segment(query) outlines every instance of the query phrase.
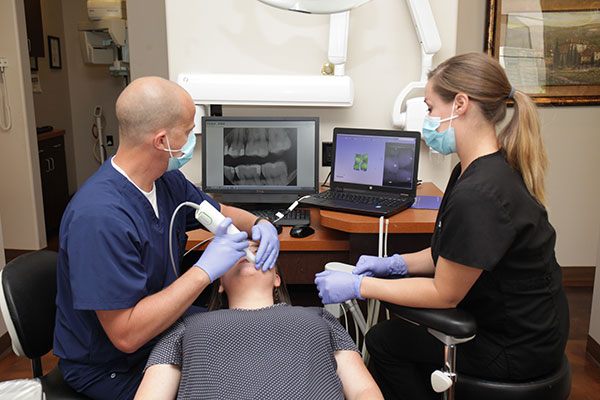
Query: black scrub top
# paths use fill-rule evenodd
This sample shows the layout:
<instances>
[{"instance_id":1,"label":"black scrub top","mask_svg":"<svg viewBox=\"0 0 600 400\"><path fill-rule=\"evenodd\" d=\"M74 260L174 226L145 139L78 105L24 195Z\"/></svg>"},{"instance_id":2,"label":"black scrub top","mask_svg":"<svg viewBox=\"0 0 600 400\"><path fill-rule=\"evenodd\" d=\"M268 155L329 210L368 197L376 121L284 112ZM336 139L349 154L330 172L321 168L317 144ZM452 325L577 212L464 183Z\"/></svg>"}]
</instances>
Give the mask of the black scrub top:
<instances>
[{"instance_id":1,"label":"black scrub top","mask_svg":"<svg viewBox=\"0 0 600 400\"><path fill-rule=\"evenodd\" d=\"M460 164L454 168L444 195L436 222L431 248L433 260L436 265L439 257L484 271L458 306L473 314L477 323L477 335L470 347L474 356L487 358L492 362L500 362L507 372L506 379L519 380L542 376L557 368L561 362L568 334L568 309L562 285L561 271L555 257L555 231L549 222L546 209L530 195L520 175L507 162L502 151L475 159L462 174Z\"/></svg>"}]
</instances>

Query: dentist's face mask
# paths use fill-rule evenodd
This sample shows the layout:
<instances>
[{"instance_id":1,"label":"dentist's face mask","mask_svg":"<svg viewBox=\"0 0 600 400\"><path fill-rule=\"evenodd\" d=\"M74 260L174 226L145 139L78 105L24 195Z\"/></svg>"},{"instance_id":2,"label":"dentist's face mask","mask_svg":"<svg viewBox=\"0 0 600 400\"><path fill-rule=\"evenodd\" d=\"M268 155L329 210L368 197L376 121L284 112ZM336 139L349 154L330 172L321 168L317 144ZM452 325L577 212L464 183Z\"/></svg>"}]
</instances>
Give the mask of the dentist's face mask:
<instances>
[{"instance_id":1,"label":"dentist's face mask","mask_svg":"<svg viewBox=\"0 0 600 400\"><path fill-rule=\"evenodd\" d=\"M196 137L194 133L190 131L187 141L182 148L178 149L171 149L170 146L168 136L165 136L167 143L167 149L162 150L169 152L170 156L167 171L179 169L189 161L192 157L196 142ZM183 153L180 157L176 157L172 154L179 152Z\"/></svg>"},{"instance_id":2,"label":"dentist's face mask","mask_svg":"<svg viewBox=\"0 0 600 400\"><path fill-rule=\"evenodd\" d=\"M442 119L439 117L433 117L428 114L425 117L422 131L426 144L434 150L442 154L447 155L456 152L455 132L452 126L452 120L459 117L458 115L454 115L454 108L455 104L453 101L451 116L447 118ZM441 123L446 121L450 121L449 128L442 132L437 131Z\"/></svg>"}]
</instances>

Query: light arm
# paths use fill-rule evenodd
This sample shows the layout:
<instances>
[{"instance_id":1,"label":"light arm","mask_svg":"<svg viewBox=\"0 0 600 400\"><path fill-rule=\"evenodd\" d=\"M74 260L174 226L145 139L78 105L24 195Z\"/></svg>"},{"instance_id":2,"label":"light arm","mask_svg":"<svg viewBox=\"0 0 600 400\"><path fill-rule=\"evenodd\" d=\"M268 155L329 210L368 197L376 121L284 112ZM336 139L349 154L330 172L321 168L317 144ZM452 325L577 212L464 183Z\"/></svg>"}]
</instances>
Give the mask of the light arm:
<instances>
[{"instance_id":1,"label":"light arm","mask_svg":"<svg viewBox=\"0 0 600 400\"><path fill-rule=\"evenodd\" d=\"M407 265L408 273L412 275L425 276L432 276L435 270L431 253L431 248L427 248L418 252L405 254L402 255Z\"/></svg>"},{"instance_id":2,"label":"light arm","mask_svg":"<svg viewBox=\"0 0 600 400\"><path fill-rule=\"evenodd\" d=\"M115 347L126 353L132 353L172 325L189 307L210 282L209 276L201 268L190 268L187 272L163 290L140 300L136 305L128 309L112 310L97 310L96 314L106 334Z\"/></svg>"},{"instance_id":3,"label":"light arm","mask_svg":"<svg viewBox=\"0 0 600 400\"><path fill-rule=\"evenodd\" d=\"M166 364L159 364L151 366L147 369L140 385L136 393L134 400L164 400L175 399L177 394L181 376L181 372L178 366Z\"/></svg>"},{"instance_id":4,"label":"light arm","mask_svg":"<svg viewBox=\"0 0 600 400\"><path fill-rule=\"evenodd\" d=\"M221 213L226 217L231 218L233 223L240 231L244 231L248 233L248 237L251 238L252 236L252 229L253 225L257 218L254 214L242 209L221 204Z\"/></svg>"},{"instance_id":5,"label":"light arm","mask_svg":"<svg viewBox=\"0 0 600 400\"><path fill-rule=\"evenodd\" d=\"M434 278L409 278L392 280L363 277L360 291L361 297L375 299L409 307L426 308L454 308L463 299L482 273L481 269L465 266L439 257Z\"/></svg>"},{"instance_id":6,"label":"light arm","mask_svg":"<svg viewBox=\"0 0 600 400\"><path fill-rule=\"evenodd\" d=\"M334 352L334 356L337 364L337 374L342 384L345 398L349 400L372 400L383 399L383 396L379 388L365 366L359 353L349 350L343 350Z\"/></svg>"}]
</instances>

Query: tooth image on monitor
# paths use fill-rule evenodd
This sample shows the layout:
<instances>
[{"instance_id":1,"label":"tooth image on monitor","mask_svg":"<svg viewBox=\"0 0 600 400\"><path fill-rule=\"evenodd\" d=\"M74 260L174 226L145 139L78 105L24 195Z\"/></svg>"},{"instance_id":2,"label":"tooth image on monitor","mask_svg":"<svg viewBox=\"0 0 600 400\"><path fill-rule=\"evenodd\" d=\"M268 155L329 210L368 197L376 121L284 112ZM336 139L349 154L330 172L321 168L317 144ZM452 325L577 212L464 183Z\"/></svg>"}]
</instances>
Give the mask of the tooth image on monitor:
<instances>
[{"instance_id":1,"label":"tooth image on monitor","mask_svg":"<svg viewBox=\"0 0 600 400\"><path fill-rule=\"evenodd\" d=\"M267 139L267 128L246 128L246 140L245 155L248 156L266 157L269 153L269 145Z\"/></svg>"},{"instance_id":2,"label":"tooth image on monitor","mask_svg":"<svg viewBox=\"0 0 600 400\"><path fill-rule=\"evenodd\" d=\"M246 134L245 129L241 128L229 128L225 130L224 145L224 154L233 157L240 157L245 155L245 148Z\"/></svg>"},{"instance_id":3,"label":"tooth image on monitor","mask_svg":"<svg viewBox=\"0 0 600 400\"><path fill-rule=\"evenodd\" d=\"M227 181L231 184L233 184L235 182L236 178L235 168L230 166L226 166L225 164L224 169L224 176L226 180Z\"/></svg>"},{"instance_id":4,"label":"tooth image on monitor","mask_svg":"<svg viewBox=\"0 0 600 400\"><path fill-rule=\"evenodd\" d=\"M354 163L353 169L359 171L367 171L368 167L368 153L360 154L356 153L358 154L355 154Z\"/></svg>"},{"instance_id":5,"label":"tooth image on monitor","mask_svg":"<svg viewBox=\"0 0 600 400\"><path fill-rule=\"evenodd\" d=\"M248 186L297 186L298 151L297 146L298 136L298 130L294 128L277 127L271 128L255 127L251 128L227 128L224 133L223 156L223 185Z\"/></svg>"},{"instance_id":6,"label":"tooth image on monitor","mask_svg":"<svg viewBox=\"0 0 600 400\"><path fill-rule=\"evenodd\" d=\"M269 153L273 153L278 154L286 151L290 149L292 145L292 141L290 139L290 135L296 135L295 129L289 128L269 128L268 131L268 147Z\"/></svg>"},{"instance_id":7,"label":"tooth image on monitor","mask_svg":"<svg viewBox=\"0 0 600 400\"><path fill-rule=\"evenodd\" d=\"M261 166L262 174L265 179L267 185L288 185L288 176L287 165L282 161L278 161L273 163L266 163Z\"/></svg>"},{"instance_id":8,"label":"tooth image on monitor","mask_svg":"<svg viewBox=\"0 0 600 400\"><path fill-rule=\"evenodd\" d=\"M261 185L261 166L257 164L253 164L251 165L240 165L235 167L235 173L239 179L237 184L244 185Z\"/></svg>"}]
</instances>

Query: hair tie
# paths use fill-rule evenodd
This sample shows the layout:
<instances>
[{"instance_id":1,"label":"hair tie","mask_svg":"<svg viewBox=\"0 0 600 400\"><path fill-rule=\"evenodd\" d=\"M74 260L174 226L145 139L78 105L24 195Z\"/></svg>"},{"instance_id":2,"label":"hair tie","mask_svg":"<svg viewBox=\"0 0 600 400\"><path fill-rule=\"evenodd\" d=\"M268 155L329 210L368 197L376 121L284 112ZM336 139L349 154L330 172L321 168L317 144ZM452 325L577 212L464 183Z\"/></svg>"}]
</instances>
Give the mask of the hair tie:
<instances>
[{"instance_id":1,"label":"hair tie","mask_svg":"<svg viewBox=\"0 0 600 400\"><path fill-rule=\"evenodd\" d=\"M508 99L512 99L513 98L515 93L515 89L512 85L509 93L507 97Z\"/></svg>"}]
</instances>

